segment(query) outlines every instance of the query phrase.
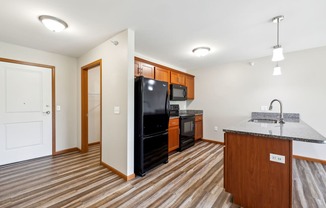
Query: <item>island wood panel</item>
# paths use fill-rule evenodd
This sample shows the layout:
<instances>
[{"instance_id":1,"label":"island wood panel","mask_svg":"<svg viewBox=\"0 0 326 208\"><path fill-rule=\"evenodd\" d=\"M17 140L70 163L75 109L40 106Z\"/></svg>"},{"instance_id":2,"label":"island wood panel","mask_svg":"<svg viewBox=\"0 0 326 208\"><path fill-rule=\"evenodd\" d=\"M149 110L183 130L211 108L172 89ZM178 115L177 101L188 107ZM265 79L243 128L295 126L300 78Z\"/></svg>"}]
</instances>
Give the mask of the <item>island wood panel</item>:
<instances>
[{"instance_id":1,"label":"island wood panel","mask_svg":"<svg viewBox=\"0 0 326 208\"><path fill-rule=\"evenodd\" d=\"M225 133L225 172L224 182L225 190L233 195L234 203L244 207L258 208L262 207L279 208L288 208L292 207L292 141L279 139L255 136L243 134ZM278 163L269 161L270 153L285 155L285 164Z\"/></svg>"}]
</instances>

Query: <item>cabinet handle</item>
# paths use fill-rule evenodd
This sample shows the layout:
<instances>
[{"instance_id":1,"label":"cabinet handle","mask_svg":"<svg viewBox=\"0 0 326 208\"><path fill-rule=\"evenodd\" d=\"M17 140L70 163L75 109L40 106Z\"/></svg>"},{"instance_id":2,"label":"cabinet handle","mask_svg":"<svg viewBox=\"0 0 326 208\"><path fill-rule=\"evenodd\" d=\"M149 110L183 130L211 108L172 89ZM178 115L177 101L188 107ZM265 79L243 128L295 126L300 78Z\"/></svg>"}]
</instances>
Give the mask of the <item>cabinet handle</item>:
<instances>
[{"instance_id":1,"label":"cabinet handle","mask_svg":"<svg viewBox=\"0 0 326 208\"><path fill-rule=\"evenodd\" d=\"M140 75L143 75L143 68L139 68L140 72L139 70Z\"/></svg>"}]
</instances>

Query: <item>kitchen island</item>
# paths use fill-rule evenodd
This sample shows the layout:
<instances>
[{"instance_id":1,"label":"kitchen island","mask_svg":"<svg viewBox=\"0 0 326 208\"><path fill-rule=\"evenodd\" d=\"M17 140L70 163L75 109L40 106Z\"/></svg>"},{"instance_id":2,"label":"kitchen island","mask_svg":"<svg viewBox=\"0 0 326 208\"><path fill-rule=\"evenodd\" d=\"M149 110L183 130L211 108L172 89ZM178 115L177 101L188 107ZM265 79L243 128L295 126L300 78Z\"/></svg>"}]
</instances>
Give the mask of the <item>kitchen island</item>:
<instances>
[{"instance_id":1,"label":"kitchen island","mask_svg":"<svg viewBox=\"0 0 326 208\"><path fill-rule=\"evenodd\" d=\"M224 184L225 190L233 195L234 203L244 207L270 207L287 208L292 207L292 144L293 140L313 143L326 144L326 138L321 135L305 123L299 120L295 122L286 120L285 124L273 123L260 123L258 118L252 122L248 122L249 119L238 124L224 129L225 134L224 171Z\"/></svg>"}]
</instances>

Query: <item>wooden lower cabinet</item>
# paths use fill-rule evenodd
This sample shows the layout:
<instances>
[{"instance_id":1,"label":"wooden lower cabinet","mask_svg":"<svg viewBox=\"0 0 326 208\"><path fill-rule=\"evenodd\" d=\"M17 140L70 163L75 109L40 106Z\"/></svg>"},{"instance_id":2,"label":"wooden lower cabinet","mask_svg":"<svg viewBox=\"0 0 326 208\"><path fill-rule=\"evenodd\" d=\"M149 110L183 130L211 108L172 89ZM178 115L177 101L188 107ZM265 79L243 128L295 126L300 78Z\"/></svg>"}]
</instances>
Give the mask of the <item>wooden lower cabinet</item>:
<instances>
[{"instance_id":1,"label":"wooden lower cabinet","mask_svg":"<svg viewBox=\"0 0 326 208\"><path fill-rule=\"evenodd\" d=\"M224 186L226 191L232 194L234 203L242 207L259 208L265 207L272 208L292 208L292 141L283 139L270 138L246 134L228 133L230 132L224 134L225 139L224 158ZM270 155L271 153L285 156L285 163L279 163L270 161Z\"/></svg>"},{"instance_id":2,"label":"wooden lower cabinet","mask_svg":"<svg viewBox=\"0 0 326 208\"><path fill-rule=\"evenodd\" d=\"M195 118L195 140L202 139L203 137L203 116L201 115L196 115Z\"/></svg>"},{"instance_id":3,"label":"wooden lower cabinet","mask_svg":"<svg viewBox=\"0 0 326 208\"><path fill-rule=\"evenodd\" d=\"M169 122L168 137L168 152L170 152L175 150L179 148L179 118L171 118Z\"/></svg>"}]
</instances>

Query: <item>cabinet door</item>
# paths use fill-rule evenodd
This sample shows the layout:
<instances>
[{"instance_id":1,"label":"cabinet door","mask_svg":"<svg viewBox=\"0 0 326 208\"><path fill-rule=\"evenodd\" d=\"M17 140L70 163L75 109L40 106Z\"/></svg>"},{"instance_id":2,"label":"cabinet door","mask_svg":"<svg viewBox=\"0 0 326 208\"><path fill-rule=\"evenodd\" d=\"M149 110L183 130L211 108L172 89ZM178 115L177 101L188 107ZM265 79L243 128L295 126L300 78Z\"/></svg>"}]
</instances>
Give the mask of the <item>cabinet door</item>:
<instances>
[{"instance_id":1,"label":"cabinet door","mask_svg":"<svg viewBox=\"0 0 326 208\"><path fill-rule=\"evenodd\" d=\"M134 76L136 77L141 76L140 71L140 62L135 60L134 63Z\"/></svg>"},{"instance_id":2,"label":"cabinet door","mask_svg":"<svg viewBox=\"0 0 326 208\"><path fill-rule=\"evenodd\" d=\"M196 115L195 120L195 140L197 140L203 138L203 122L202 115Z\"/></svg>"},{"instance_id":3,"label":"cabinet door","mask_svg":"<svg viewBox=\"0 0 326 208\"><path fill-rule=\"evenodd\" d=\"M170 152L179 148L179 126L173 126L175 127L170 127L168 130L168 151Z\"/></svg>"},{"instance_id":4,"label":"cabinet door","mask_svg":"<svg viewBox=\"0 0 326 208\"><path fill-rule=\"evenodd\" d=\"M178 73L171 71L171 83L174 84L179 84L179 82Z\"/></svg>"},{"instance_id":5,"label":"cabinet door","mask_svg":"<svg viewBox=\"0 0 326 208\"><path fill-rule=\"evenodd\" d=\"M179 118L173 118L169 120L168 138L168 151L170 152L179 148Z\"/></svg>"},{"instance_id":6,"label":"cabinet door","mask_svg":"<svg viewBox=\"0 0 326 208\"><path fill-rule=\"evenodd\" d=\"M145 76L143 77L154 79L154 73L155 67L152 65L145 63L141 63L140 66L140 71L141 75Z\"/></svg>"},{"instance_id":7,"label":"cabinet door","mask_svg":"<svg viewBox=\"0 0 326 208\"><path fill-rule=\"evenodd\" d=\"M186 83L186 75L182 74L178 74L178 78L179 82L180 85L184 85L185 87Z\"/></svg>"},{"instance_id":8,"label":"cabinet door","mask_svg":"<svg viewBox=\"0 0 326 208\"><path fill-rule=\"evenodd\" d=\"M155 80L165 81L166 82L170 83L170 70L157 67L155 67Z\"/></svg>"},{"instance_id":9,"label":"cabinet door","mask_svg":"<svg viewBox=\"0 0 326 208\"><path fill-rule=\"evenodd\" d=\"M171 72L171 83L176 84L184 85L185 87L186 83L186 75L184 74L172 71Z\"/></svg>"},{"instance_id":10,"label":"cabinet door","mask_svg":"<svg viewBox=\"0 0 326 208\"><path fill-rule=\"evenodd\" d=\"M194 77L190 76L186 76L186 80L187 92L187 99L189 100L193 100L194 98Z\"/></svg>"}]
</instances>

